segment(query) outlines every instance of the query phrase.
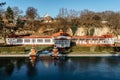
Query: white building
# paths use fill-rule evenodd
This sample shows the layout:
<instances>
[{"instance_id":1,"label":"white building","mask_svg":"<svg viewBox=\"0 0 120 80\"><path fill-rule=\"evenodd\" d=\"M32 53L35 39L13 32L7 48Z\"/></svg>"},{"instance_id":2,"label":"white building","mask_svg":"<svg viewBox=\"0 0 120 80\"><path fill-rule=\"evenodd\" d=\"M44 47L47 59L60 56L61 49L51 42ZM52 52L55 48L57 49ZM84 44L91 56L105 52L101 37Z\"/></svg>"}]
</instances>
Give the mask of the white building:
<instances>
[{"instance_id":1,"label":"white building","mask_svg":"<svg viewBox=\"0 0 120 80\"><path fill-rule=\"evenodd\" d=\"M6 41L8 45L54 45L61 48L66 47L70 47L71 40L71 36L70 36L62 31L61 31L57 33L56 33L51 36L27 36L19 38L20 37L16 38L7 38Z\"/></svg>"},{"instance_id":2,"label":"white building","mask_svg":"<svg viewBox=\"0 0 120 80\"><path fill-rule=\"evenodd\" d=\"M78 46L114 46L114 39L112 35L110 34L99 36L70 36L70 35L66 33L61 30L59 30L61 31L50 36L28 36L22 37L12 38L14 37L10 38L7 38L6 41L8 45L54 45L60 48L69 47L70 47L71 41L75 43L77 47Z\"/></svg>"}]
</instances>

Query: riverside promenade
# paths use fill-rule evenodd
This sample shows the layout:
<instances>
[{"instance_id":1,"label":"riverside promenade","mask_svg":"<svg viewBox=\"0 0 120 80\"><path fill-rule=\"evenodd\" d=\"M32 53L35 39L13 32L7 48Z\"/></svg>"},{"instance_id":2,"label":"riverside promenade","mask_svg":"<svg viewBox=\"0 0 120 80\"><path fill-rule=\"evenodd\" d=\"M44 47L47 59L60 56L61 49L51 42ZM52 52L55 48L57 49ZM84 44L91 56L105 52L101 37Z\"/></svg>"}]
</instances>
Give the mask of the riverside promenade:
<instances>
[{"instance_id":1,"label":"riverside promenade","mask_svg":"<svg viewBox=\"0 0 120 80\"><path fill-rule=\"evenodd\" d=\"M13 54L15 55L11 54L12 55L8 54L0 54L0 57L29 57L29 54Z\"/></svg>"},{"instance_id":2,"label":"riverside promenade","mask_svg":"<svg viewBox=\"0 0 120 80\"><path fill-rule=\"evenodd\" d=\"M61 55L58 56L60 56L73 57L108 57L111 56L109 57L114 56L120 56L120 54L65 54ZM7 54L3 55L5 54L0 54L0 57L29 57L29 54L16 54L12 55L11 53L11 55ZM40 55L38 56L43 56L46 57L44 56L48 57L50 55Z\"/></svg>"},{"instance_id":3,"label":"riverside promenade","mask_svg":"<svg viewBox=\"0 0 120 80\"><path fill-rule=\"evenodd\" d=\"M120 54L68 54L65 56L72 57L103 57L116 56L120 56Z\"/></svg>"}]
</instances>

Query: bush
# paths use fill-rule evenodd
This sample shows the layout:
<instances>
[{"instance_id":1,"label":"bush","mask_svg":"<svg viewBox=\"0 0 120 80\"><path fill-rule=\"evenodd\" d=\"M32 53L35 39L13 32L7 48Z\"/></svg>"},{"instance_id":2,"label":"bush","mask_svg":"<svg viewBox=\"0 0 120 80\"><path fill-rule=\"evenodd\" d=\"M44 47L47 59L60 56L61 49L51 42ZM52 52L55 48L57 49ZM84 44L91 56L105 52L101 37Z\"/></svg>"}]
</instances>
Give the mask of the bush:
<instances>
[{"instance_id":1,"label":"bush","mask_svg":"<svg viewBox=\"0 0 120 80\"><path fill-rule=\"evenodd\" d=\"M120 52L120 47L116 47L118 46L112 48L115 50L113 51Z\"/></svg>"}]
</instances>

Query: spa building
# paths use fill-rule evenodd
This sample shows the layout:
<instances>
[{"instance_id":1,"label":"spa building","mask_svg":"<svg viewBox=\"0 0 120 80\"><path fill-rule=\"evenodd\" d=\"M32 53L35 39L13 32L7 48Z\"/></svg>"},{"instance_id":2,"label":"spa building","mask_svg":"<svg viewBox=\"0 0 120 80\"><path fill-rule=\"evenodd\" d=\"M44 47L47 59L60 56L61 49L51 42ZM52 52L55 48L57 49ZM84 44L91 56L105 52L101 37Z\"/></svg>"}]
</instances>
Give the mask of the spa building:
<instances>
[{"instance_id":1,"label":"spa building","mask_svg":"<svg viewBox=\"0 0 120 80\"><path fill-rule=\"evenodd\" d=\"M39 36L35 35L20 37L12 37L6 38L6 41L7 45L54 45L60 48L70 47L73 42L76 46L114 46L114 39L112 35L110 34L108 34L100 36L70 36L70 35L66 33L61 30L59 32L54 34L50 36Z\"/></svg>"}]
</instances>

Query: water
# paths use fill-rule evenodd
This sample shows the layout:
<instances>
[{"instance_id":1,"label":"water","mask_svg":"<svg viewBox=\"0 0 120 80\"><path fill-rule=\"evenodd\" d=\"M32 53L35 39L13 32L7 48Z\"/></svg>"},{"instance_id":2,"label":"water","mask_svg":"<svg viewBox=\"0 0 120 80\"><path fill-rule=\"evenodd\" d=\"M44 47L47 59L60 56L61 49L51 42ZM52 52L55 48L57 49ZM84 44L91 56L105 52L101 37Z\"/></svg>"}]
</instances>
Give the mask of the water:
<instances>
[{"instance_id":1,"label":"water","mask_svg":"<svg viewBox=\"0 0 120 80\"><path fill-rule=\"evenodd\" d=\"M63 60L45 59L37 59L35 63L33 62L32 64L31 61L28 59L30 58L0 58L0 80L120 80L120 57L81 57L79 58L67 58Z\"/></svg>"}]
</instances>

